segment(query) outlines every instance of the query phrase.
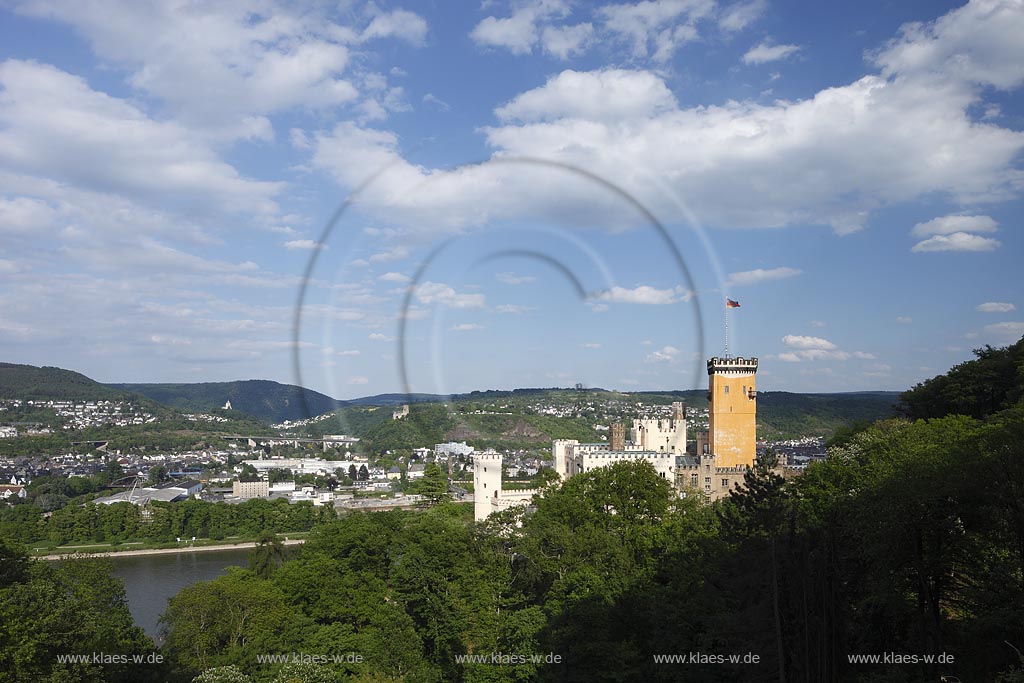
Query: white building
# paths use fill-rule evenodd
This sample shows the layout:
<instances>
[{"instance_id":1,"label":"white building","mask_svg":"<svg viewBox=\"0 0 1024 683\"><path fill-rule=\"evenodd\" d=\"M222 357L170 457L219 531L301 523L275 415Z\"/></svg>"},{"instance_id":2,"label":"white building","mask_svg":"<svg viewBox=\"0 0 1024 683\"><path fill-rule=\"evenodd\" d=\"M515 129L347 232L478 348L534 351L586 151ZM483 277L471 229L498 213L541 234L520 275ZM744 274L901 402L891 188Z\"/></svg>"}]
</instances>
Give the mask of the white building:
<instances>
[{"instance_id":1,"label":"white building","mask_svg":"<svg viewBox=\"0 0 1024 683\"><path fill-rule=\"evenodd\" d=\"M612 425L609 443L581 443L576 440L554 440L552 447L555 470L561 479L565 480L575 475L620 462L642 460L650 463L660 476L676 486L677 458L686 454L686 418L682 402L673 403L673 417L669 419L637 419L633 421L630 441L625 441L625 427L621 424ZM501 455L491 451L474 455L474 482L475 520L481 521L494 511L528 503L536 491L503 491L501 475Z\"/></svg>"},{"instance_id":2,"label":"white building","mask_svg":"<svg viewBox=\"0 0 1024 683\"><path fill-rule=\"evenodd\" d=\"M488 450L475 454L474 459L474 519L481 522L494 512L514 507L526 506L539 491L535 489L508 491L502 490L502 455L492 450Z\"/></svg>"}]
</instances>

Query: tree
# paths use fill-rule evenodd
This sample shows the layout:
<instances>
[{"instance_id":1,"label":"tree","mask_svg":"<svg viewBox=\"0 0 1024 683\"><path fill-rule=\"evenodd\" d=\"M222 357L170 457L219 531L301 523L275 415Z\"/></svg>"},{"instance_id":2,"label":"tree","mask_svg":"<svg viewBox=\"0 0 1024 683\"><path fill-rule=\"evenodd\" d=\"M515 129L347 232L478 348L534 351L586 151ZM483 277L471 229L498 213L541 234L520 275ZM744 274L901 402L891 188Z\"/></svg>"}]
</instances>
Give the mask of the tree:
<instances>
[{"instance_id":1,"label":"tree","mask_svg":"<svg viewBox=\"0 0 1024 683\"><path fill-rule=\"evenodd\" d=\"M148 479L148 483L153 486L157 486L165 481L169 478L166 468L161 465L156 465L149 468Z\"/></svg>"},{"instance_id":2,"label":"tree","mask_svg":"<svg viewBox=\"0 0 1024 683\"><path fill-rule=\"evenodd\" d=\"M280 538L271 531L263 531L257 539L256 546L249 552L249 569L262 578L270 578L277 567L284 562L286 554L285 548Z\"/></svg>"},{"instance_id":3,"label":"tree","mask_svg":"<svg viewBox=\"0 0 1024 683\"><path fill-rule=\"evenodd\" d=\"M413 492L422 496L424 506L433 506L450 500L451 496L448 492L448 483L447 476L436 463L432 462L425 465L423 477L414 485Z\"/></svg>"},{"instance_id":4,"label":"tree","mask_svg":"<svg viewBox=\"0 0 1024 683\"><path fill-rule=\"evenodd\" d=\"M367 466L363 463L358 470L358 481L365 481L369 479L369 474Z\"/></svg>"},{"instance_id":5,"label":"tree","mask_svg":"<svg viewBox=\"0 0 1024 683\"><path fill-rule=\"evenodd\" d=\"M216 667L208 669L194 678L192 683L251 683L253 680L235 665L228 665L230 666Z\"/></svg>"}]
</instances>

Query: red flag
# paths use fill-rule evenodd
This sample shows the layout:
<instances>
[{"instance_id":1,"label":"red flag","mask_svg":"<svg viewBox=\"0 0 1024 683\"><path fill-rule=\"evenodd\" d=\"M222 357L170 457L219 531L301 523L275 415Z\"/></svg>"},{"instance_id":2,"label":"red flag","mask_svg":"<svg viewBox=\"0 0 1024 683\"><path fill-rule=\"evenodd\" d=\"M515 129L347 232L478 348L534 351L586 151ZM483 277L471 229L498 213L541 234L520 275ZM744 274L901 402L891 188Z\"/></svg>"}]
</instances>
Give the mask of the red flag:
<instances>
[{"instance_id":1,"label":"red flag","mask_svg":"<svg viewBox=\"0 0 1024 683\"><path fill-rule=\"evenodd\" d=\"M740 307L740 303L731 299L727 298L726 299L726 308L738 308Z\"/></svg>"}]
</instances>

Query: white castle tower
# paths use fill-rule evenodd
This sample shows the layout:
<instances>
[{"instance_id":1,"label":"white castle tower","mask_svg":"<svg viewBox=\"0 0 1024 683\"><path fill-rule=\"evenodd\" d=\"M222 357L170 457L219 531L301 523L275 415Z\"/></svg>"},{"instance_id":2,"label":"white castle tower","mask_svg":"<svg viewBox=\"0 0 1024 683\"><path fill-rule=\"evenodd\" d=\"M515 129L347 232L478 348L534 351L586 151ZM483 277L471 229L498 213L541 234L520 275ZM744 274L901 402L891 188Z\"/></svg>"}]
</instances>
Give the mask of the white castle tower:
<instances>
[{"instance_id":1,"label":"white castle tower","mask_svg":"<svg viewBox=\"0 0 1024 683\"><path fill-rule=\"evenodd\" d=\"M473 454L475 520L484 520L494 509L493 501L501 495L502 479L502 457L499 453L492 451L484 451Z\"/></svg>"}]
</instances>

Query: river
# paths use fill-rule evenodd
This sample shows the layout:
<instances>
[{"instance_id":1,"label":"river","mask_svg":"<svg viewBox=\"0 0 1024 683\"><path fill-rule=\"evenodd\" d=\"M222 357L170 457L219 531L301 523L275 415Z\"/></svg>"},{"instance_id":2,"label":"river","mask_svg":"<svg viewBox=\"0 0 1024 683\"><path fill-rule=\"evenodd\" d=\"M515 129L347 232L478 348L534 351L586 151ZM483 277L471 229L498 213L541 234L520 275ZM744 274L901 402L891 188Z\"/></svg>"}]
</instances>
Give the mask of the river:
<instances>
[{"instance_id":1,"label":"river","mask_svg":"<svg viewBox=\"0 0 1024 683\"><path fill-rule=\"evenodd\" d=\"M124 581L129 608L136 623L159 644L158 620L166 608L168 599L192 584L213 579L224 574L228 566L247 566L248 548L217 551L130 556L118 557L116 553L110 555L114 568L113 574Z\"/></svg>"}]
</instances>

